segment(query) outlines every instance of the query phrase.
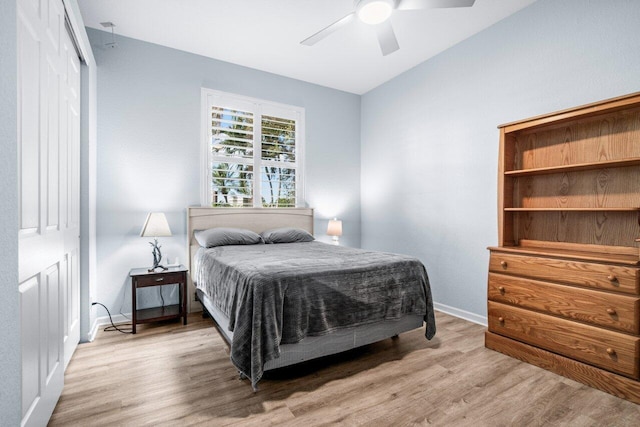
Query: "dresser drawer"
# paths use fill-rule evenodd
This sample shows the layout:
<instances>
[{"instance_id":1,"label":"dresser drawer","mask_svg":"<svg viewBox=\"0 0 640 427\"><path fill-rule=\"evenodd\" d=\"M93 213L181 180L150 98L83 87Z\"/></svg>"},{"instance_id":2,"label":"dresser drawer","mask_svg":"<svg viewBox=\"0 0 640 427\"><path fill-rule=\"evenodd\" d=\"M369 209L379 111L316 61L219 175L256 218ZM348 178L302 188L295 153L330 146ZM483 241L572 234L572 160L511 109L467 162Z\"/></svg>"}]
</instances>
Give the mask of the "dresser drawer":
<instances>
[{"instance_id":1,"label":"dresser drawer","mask_svg":"<svg viewBox=\"0 0 640 427\"><path fill-rule=\"evenodd\" d=\"M603 326L634 334L640 334L640 298L636 297L562 285L495 273L489 273L489 279L488 296L490 300L546 312L572 319L590 323L599 326Z\"/></svg>"},{"instance_id":2,"label":"dresser drawer","mask_svg":"<svg viewBox=\"0 0 640 427\"><path fill-rule=\"evenodd\" d=\"M489 331L523 342L614 372L636 379L639 379L638 360L640 345L640 338L621 333L582 324L568 320L490 301L488 307Z\"/></svg>"},{"instance_id":3,"label":"dresser drawer","mask_svg":"<svg viewBox=\"0 0 640 427\"><path fill-rule=\"evenodd\" d=\"M509 254L491 251L489 271L500 273L526 276L532 278L543 279L629 294L640 295L640 269L635 267L627 267L542 257Z\"/></svg>"},{"instance_id":4,"label":"dresser drawer","mask_svg":"<svg viewBox=\"0 0 640 427\"><path fill-rule=\"evenodd\" d=\"M178 272L174 273L166 273L159 275L158 274L146 276L136 276L137 282L137 287L154 286L162 284L173 284L182 283L185 279L185 272Z\"/></svg>"}]
</instances>

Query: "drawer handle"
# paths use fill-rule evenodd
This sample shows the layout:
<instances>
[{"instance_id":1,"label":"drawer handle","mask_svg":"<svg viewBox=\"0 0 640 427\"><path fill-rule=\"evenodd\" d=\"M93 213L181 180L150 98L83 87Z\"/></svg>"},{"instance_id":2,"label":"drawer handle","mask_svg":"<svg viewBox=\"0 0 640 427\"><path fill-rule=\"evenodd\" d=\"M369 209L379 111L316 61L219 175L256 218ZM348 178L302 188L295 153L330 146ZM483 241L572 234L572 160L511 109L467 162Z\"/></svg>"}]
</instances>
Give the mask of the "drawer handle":
<instances>
[{"instance_id":1,"label":"drawer handle","mask_svg":"<svg viewBox=\"0 0 640 427\"><path fill-rule=\"evenodd\" d=\"M504 269L506 269L508 265L506 261L501 261L500 264Z\"/></svg>"},{"instance_id":2,"label":"drawer handle","mask_svg":"<svg viewBox=\"0 0 640 427\"><path fill-rule=\"evenodd\" d=\"M499 317L498 319L499 323L504 324L505 320L503 317Z\"/></svg>"},{"instance_id":3,"label":"drawer handle","mask_svg":"<svg viewBox=\"0 0 640 427\"><path fill-rule=\"evenodd\" d=\"M615 309L611 308L607 308L606 311L609 315L615 315L617 314Z\"/></svg>"},{"instance_id":4,"label":"drawer handle","mask_svg":"<svg viewBox=\"0 0 640 427\"><path fill-rule=\"evenodd\" d=\"M164 278L156 278L155 281L158 282L164 281Z\"/></svg>"},{"instance_id":5,"label":"drawer handle","mask_svg":"<svg viewBox=\"0 0 640 427\"><path fill-rule=\"evenodd\" d=\"M617 281L617 277L616 276L612 274L612 275L607 276L607 278L610 282L614 282Z\"/></svg>"},{"instance_id":6,"label":"drawer handle","mask_svg":"<svg viewBox=\"0 0 640 427\"><path fill-rule=\"evenodd\" d=\"M616 353L616 351L612 348L607 348L606 350L607 354L611 355L609 356L614 356Z\"/></svg>"},{"instance_id":7,"label":"drawer handle","mask_svg":"<svg viewBox=\"0 0 640 427\"><path fill-rule=\"evenodd\" d=\"M505 291L505 288L503 286L499 286L498 289L500 293L504 295Z\"/></svg>"}]
</instances>

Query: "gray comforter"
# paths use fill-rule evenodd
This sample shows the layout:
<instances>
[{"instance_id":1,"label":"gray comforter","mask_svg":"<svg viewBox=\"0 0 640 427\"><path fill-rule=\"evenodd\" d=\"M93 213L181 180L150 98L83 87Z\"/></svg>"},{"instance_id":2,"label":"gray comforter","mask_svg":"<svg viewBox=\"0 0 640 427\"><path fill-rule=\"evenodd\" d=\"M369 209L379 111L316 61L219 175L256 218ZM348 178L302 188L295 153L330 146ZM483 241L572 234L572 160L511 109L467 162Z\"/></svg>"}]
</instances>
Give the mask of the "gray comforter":
<instances>
[{"instance_id":1,"label":"gray comforter","mask_svg":"<svg viewBox=\"0 0 640 427\"><path fill-rule=\"evenodd\" d=\"M431 339L435 333L435 322L430 289L425 268L419 260L407 256L335 246L317 242L264 245L224 246L207 249L202 248L196 253L194 279L197 287L210 296L219 309L229 318L229 329L234 333L231 345L231 360L241 373L250 378L254 389L262 376L264 363L280 356L279 345L300 342L305 336L322 335L336 329L399 318L407 314L422 314L426 323L426 338Z\"/></svg>"}]
</instances>

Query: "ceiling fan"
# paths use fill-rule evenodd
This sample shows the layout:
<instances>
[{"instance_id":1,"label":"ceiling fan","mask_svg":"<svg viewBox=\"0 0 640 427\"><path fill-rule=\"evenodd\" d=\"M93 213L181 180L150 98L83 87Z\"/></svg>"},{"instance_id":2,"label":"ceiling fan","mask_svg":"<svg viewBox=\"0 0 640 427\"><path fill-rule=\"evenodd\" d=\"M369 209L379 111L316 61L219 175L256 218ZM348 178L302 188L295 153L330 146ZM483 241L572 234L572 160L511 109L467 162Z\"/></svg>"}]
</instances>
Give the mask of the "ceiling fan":
<instances>
[{"instance_id":1,"label":"ceiling fan","mask_svg":"<svg viewBox=\"0 0 640 427\"><path fill-rule=\"evenodd\" d=\"M356 17L363 22L372 26L375 28L377 36L383 56L385 56L396 51L399 47L393 28L389 19L394 10L412 10L438 8L471 7L476 0L354 0L354 11L319 31L301 42L301 44L311 46L353 21Z\"/></svg>"}]
</instances>

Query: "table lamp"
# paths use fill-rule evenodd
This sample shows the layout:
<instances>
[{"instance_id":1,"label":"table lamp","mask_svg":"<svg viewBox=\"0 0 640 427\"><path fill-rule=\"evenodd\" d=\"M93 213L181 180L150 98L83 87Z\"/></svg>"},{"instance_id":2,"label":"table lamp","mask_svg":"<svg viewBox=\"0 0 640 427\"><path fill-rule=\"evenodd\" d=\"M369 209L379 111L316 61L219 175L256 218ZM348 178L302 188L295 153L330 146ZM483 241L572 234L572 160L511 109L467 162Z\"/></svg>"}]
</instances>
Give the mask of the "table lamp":
<instances>
[{"instance_id":1,"label":"table lamp","mask_svg":"<svg viewBox=\"0 0 640 427\"><path fill-rule=\"evenodd\" d=\"M342 222L341 220L337 220L337 218L333 218L335 219L329 221L327 231L327 235L332 236L334 246L335 245L339 245L339 238L342 234Z\"/></svg>"},{"instance_id":2,"label":"table lamp","mask_svg":"<svg viewBox=\"0 0 640 427\"><path fill-rule=\"evenodd\" d=\"M165 214L157 212L152 212L148 214L140 234L141 237L153 237L155 242L148 242L153 248L153 267L148 270L150 272L155 271L158 267L163 270L167 270L167 268L160 264L162 257L160 249L161 245L158 245L157 237L167 237L172 236Z\"/></svg>"}]
</instances>

